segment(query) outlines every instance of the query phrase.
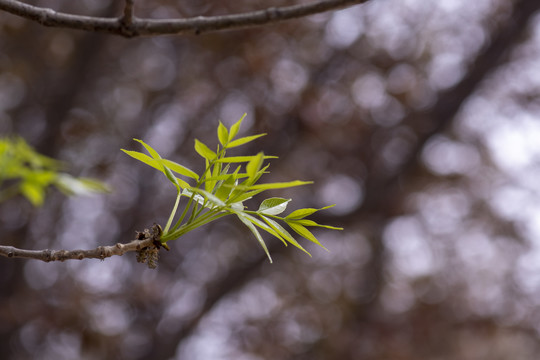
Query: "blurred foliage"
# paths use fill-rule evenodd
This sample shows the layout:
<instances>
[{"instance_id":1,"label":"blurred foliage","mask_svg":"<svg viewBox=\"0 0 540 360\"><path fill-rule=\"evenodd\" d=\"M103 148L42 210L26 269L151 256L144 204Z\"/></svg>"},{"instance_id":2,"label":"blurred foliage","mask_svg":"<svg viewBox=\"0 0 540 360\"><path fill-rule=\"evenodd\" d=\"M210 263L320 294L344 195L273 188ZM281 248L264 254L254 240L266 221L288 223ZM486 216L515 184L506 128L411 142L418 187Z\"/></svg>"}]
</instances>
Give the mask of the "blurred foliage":
<instances>
[{"instance_id":1,"label":"blurred foliage","mask_svg":"<svg viewBox=\"0 0 540 360\"><path fill-rule=\"evenodd\" d=\"M312 179L315 184L269 194L293 199L300 208L319 208L334 202L337 206L312 215L315 222L345 227L345 232L313 232L330 252L308 242L305 247L314 257L308 257L270 238L267 243L274 265L246 239L253 235L234 223L220 220L187 234L160 258L159 271L149 271L130 258L51 264L0 259L0 354L7 359L295 359L461 359L536 359L540 349L538 326L540 314L540 194L538 188L540 149L539 95L540 38L537 0L484 0L474 1L372 0L362 6L267 27L195 36L130 39L41 27L10 15L0 13L0 134L19 134L42 154L67 162L76 173L102 179L116 191L105 197L67 197L50 195L38 213L22 198L0 203L1 242L27 248L87 248L133 239L133 234L153 221L164 224L174 201L160 174L149 167L137 166L117 148L129 148L132 138L143 139L166 159L173 159L200 174L204 169L190 139L208 144L215 136L216 118L229 127L246 112L240 135L266 133L254 148L250 142L237 156L262 152L280 156L267 180ZM159 18L221 14L281 3L285 1L148 1L136 3L137 15ZM60 0L53 3L56 10L108 17L119 16L123 3L105 0L76 2Z\"/></svg>"},{"instance_id":2,"label":"blurred foliage","mask_svg":"<svg viewBox=\"0 0 540 360\"><path fill-rule=\"evenodd\" d=\"M96 180L88 178L76 178L68 174L59 172L60 163L36 152L21 138L0 138L0 202L4 201L13 196L20 194L26 198L35 206L42 206L47 188L53 185L68 195L85 195L98 192L105 192L109 191L106 185ZM2 186L5 182L10 185Z\"/></svg>"}]
</instances>

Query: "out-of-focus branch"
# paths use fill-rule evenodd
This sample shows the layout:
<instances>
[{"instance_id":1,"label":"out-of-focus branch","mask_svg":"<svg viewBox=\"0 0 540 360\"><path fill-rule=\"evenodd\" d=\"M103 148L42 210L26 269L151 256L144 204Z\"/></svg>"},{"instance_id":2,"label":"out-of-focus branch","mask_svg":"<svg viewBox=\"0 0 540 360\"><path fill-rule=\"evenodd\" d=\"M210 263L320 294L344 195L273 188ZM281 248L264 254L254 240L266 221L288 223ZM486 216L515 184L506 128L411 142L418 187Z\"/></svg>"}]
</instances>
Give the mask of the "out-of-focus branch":
<instances>
[{"instance_id":1,"label":"out-of-focus branch","mask_svg":"<svg viewBox=\"0 0 540 360\"><path fill-rule=\"evenodd\" d=\"M145 239L141 240L134 240L126 244L118 243L116 245L106 246L100 246L94 249L86 250L51 250L47 249L41 250L31 250L21 249L10 246L4 246L0 245L0 255L9 258L22 258L39 260L47 262L56 261L94 259L103 259L117 255L120 256L131 251L139 251L148 247L154 247L153 239Z\"/></svg>"},{"instance_id":2,"label":"out-of-focus branch","mask_svg":"<svg viewBox=\"0 0 540 360\"><path fill-rule=\"evenodd\" d=\"M322 223L332 223L340 226L358 222L359 217L368 217L376 213L382 213L388 215L387 206L393 203L390 199L398 197L403 191L404 185L423 165L420 159L426 144L435 136L442 133L451 127L456 115L466 100L472 96L486 78L508 60L508 54L525 39L531 20L540 10L540 2L536 0L517 0L513 6L511 15L507 16L508 21L499 29L494 31L488 38L493 40L481 51L471 63L466 74L454 87L438 94L438 99L432 107L409 114L402 123L410 124L412 128L416 128L417 141L406 158L398 168L386 177L371 176L367 179L365 187L366 196L362 205L355 211L338 218L332 215L321 213L315 214L313 218Z\"/></svg>"},{"instance_id":3,"label":"out-of-focus branch","mask_svg":"<svg viewBox=\"0 0 540 360\"><path fill-rule=\"evenodd\" d=\"M0 10L37 22L45 26L67 28L95 32L103 32L128 37L190 33L198 34L207 32L241 28L264 25L281 21L303 17L364 3L370 0L322 0L311 3L280 7L272 7L257 11L235 14L209 17L201 16L183 19L148 19L136 18L133 13L133 0L127 0L124 10L124 14L118 18L108 18L76 15L54 11L49 8L38 7L15 0L0 0Z\"/></svg>"}]
</instances>

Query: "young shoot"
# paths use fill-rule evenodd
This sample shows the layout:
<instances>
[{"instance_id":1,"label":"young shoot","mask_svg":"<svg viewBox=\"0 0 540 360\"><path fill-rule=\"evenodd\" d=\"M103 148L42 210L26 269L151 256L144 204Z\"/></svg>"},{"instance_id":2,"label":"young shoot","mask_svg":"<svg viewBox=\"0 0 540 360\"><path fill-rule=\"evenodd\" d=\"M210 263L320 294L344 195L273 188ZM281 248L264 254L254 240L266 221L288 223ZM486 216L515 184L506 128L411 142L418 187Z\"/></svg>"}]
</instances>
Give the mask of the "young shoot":
<instances>
[{"instance_id":1,"label":"young shoot","mask_svg":"<svg viewBox=\"0 0 540 360\"><path fill-rule=\"evenodd\" d=\"M270 183L258 183L263 174L267 173L268 165L264 165L265 160L277 157L265 155L261 152L250 156L226 156L228 150L248 143L264 135L260 134L243 137L237 137L244 116L229 128L219 122L217 129L218 144L215 152L196 138L194 147L196 152L204 159L205 167L200 175L190 169L173 161L162 158L152 147L141 140L133 139L145 147L149 155L141 152L122 149L125 153L163 173L176 189L176 200L160 239L161 244L168 249L166 243L179 238L183 235L197 228L227 215L234 215L252 232L272 263L272 260L264 240L260 233L261 229L280 240L286 245L291 244L310 255L281 223L302 237L324 248L308 227L320 227L335 230L342 230L342 228L319 224L305 217L334 205L327 206L319 209L311 208L298 209L285 216L280 216L286 209L291 199L273 197L263 200L257 210L249 210L244 206L243 202L265 191L307 185L313 182L300 180ZM184 206L179 210L181 202Z\"/></svg>"}]
</instances>

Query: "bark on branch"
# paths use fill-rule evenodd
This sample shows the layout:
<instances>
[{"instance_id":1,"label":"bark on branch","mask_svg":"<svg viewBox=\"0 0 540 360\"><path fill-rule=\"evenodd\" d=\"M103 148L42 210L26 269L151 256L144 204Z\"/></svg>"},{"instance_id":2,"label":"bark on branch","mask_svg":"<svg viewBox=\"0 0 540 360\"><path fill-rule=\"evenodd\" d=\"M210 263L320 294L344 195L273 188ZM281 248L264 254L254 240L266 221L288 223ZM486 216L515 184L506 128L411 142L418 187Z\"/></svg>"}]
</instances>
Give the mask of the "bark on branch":
<instances>
[{"instance_id":1,"label":"bark on branch","mask_svg":"<svg viewBox=\"0 0 540 360\"><path fill-rule=\"evenodd\" d=\"M87 31L108 33L128 37L191 33L198 34L206 32L234 29L264 25L281 21L303 17L364 3L370 0L322 0L311 3L280 7L273 7L257 11L218 16L201 16L183 19L151 19L135 17L133 11L133 0L127 0L123 15L117 18L109 18L86 16L57 12L51 9L30 5L17 0L0 0L0 10L37 22L45 26L67 28Z\"/></svg>"},{"instance_id":2,"label":"bark on branch","mask_svg":"<svg viewBox=\"0 0 540 360\"><path fill-rule=\"evenodd\" d=\"M47 249L41 250L31 250L21 249L11 246L6 246L0 245L0 255L9 258L21 258L41 260L46 262L55 261L94 259L103 259L117 255L121 256L127 252L134 251L139 251L147 247L153 246L153 239L145 239L143 240L134 240L126 244L118 243L116 245L108 246L100 246L94 249L86 250L51 250Z\"/></svg>"},{"instance_id":3,"label":"bark on branch","mask_svg":"<svg viewBox=\"0 0 540 360\"><path fill-rule=\"evenodd\" d=\"M154 224L151 230L145 229L145 232L137 232L137 239L125 244L119 243L109 246L98 246L97 248L88 250L51 250L47 249L41 250L31 250L21 249L11 246L0 245L0 255L9 258L22 258L40 260L46 262L72 260L95 259L103 260L106 258L114 256L121 256L126 253L134 251L137 252L137 260L146 264L151 268L157 267L157 255L161 245L168 250L167 246L160 243L161 229L158 225Z\"/></svg>"}]
</instances>

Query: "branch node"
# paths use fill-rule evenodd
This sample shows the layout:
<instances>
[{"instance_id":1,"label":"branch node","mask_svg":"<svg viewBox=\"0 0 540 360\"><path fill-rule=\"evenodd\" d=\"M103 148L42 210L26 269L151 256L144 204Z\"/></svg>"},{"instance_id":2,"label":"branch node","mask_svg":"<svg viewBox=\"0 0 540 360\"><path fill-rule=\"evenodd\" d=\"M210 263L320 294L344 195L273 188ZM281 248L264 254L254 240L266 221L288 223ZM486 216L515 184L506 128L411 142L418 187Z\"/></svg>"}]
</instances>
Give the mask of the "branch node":
<instances>
[{"instance_id":1,"label":"branch node","mask_svg":"<svg viewBox=\"0 0 540 360\"><path fill-rule=\"evenodd\" d=\"M48 249L46 249L44 250L45 260L43 261L49 262L53 260L52 255L52 251Z\"/></svg>"},{"instance_id":2,"label":"branch node","mask_svg":"<svg viewBox=\"0 0 540 360\"><path fill-rule=\"evenodd\" d=\"M139 35L137 28L134 23L135 22L134 9L134 0L125 0L125 4L123 16L119 18L120 27L119 29L122 36L129 38L135 37L135 36Z\"/></svg>"},{"instance_id":3,"label":"branch node","mask_svg":"<svg viewBox=\"0 0 540 360\"><path fill-rule=\"evenodd\" d=\"M65 250L59 250L61 251L57 251L54 253L54 257L58 259L58 260L62 262L68 259L68 252Z\"/></svg>"},{"instance_id":4,"label":"branch node","mask_svg":"<svg viewBox=\"0 0 540 360\"><path fill-rule=\"evenodd\" d=\"M160 241L161 236L163 231L160 225L154 223L151 229L146 229L142 232L137 232L137 240L151 240L151 245L141 248L140 244L137 244L137 254L136 258L138 262L142 263L146 263L150 269L154 269L157 267L159 255L159 250L161 246L166 247Z\"/></svg>"},{"instance_id":5,"label":"branch node","mask_svg":"<svg viewBox=\"0 0 540 360\"><path fill-rule=\"evenodd\" d=\"M106 257L105 250L104 246L100 246L98 247L99 257L102 262Z\"/></svg>"}]
</instances>

